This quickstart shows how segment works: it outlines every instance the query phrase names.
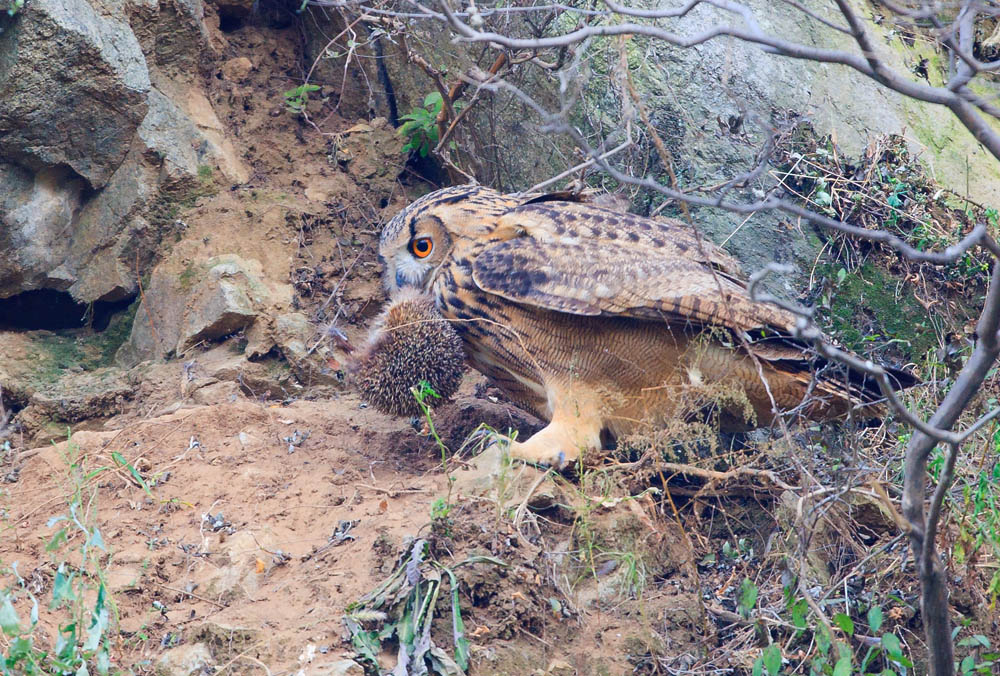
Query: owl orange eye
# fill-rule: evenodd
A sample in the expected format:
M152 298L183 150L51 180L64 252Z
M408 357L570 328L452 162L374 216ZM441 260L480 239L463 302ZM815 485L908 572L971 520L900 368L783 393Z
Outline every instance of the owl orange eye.
M412 241L410 245L411 252L418 258L425 258L433 251L433 243L431 238L420 238Z

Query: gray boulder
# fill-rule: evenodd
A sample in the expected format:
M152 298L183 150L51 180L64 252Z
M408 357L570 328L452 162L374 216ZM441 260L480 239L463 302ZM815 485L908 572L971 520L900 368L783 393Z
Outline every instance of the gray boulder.
M267 292L241 259L235 256L212 258L207 265L210 266L204 279L193 291L187 303L177 349L179 352L199 342L217 339L249 326L257 316L257 308L267 299Z
M146 97L150 84L146 60L129 25L98 13L86 0L33 0L11 19L4 17L6 25L0 36L0 157L36 170L54 167L69 167L96 189L104 186L125 158L135 132L146 112Z
M223 255L197 261L182 262L175 257L169 258L155 268L134 321L129 338L116 355L116 363L129 367L145 360L156 360L184 350L201 341L215 340L250 326L262 311L268 312L273 293L261 280L261 267L258 261L246 260L234 255Z
M70 253L73 215L80 205L86 183L65 167L48 169L35 173L16 165L0 163L0 299L20 292L41 288L67 290L76 279L62 264Z

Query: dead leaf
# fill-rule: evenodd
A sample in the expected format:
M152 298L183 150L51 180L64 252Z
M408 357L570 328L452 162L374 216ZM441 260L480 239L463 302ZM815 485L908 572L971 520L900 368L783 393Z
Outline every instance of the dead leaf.
M256 558L256 566L255 566L257 574L261 574L265 572L266 568L266 564L261 558Z
M387 500L383 499L384 500L381 500L378 506L379 512L380 514L384 514L387 510L388 509L388 505Z

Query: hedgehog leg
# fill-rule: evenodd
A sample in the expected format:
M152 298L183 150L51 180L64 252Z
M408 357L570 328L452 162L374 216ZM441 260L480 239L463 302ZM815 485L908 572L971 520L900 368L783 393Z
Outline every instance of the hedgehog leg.
M553 466L561 470L576 461L582 453L599 450L601 446L600 434L604 426L603 413L603 403L600 396L594 389L577 385L567 387L549 386L548 394L552 415L549 424L524 442L510 441L510 457L534 463Z

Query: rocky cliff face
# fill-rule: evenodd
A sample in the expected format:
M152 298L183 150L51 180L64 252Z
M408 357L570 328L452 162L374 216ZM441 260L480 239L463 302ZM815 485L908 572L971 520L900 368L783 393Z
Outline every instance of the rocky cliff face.
M4 21L0 41L0 208L0 245L5 253L0 262L0 298L40 288L68 292L77 302L116 301L136 295L138 276L155 257L159 244L177 225L154 214L155 205L183 195L197 185L199 166L218 167L232 180L245 180L248 172L231 150L191 76L213 51L201 4L89 3L85 0L38 0Z
M162 400L214 397L239 391L288 395L293 381L336 383L338 365L314 323L335 320L346 330L381 299L372 250L383 209L396 210L405 196L392 188L403 167L402 143L384 120L351 120L327 109L321 132L287 109L284 93L301 83L302 57L292 12L279 5L267 16L252 14L250 4L189 1L37 0L14 13L0 12L0 345L0 397L14 417L3 433L55 434L62 424L134 411L140 383ZM188 362L182 382L163 389L160 376L176 368L161 361L177 356ZM223 337L237 335L238 347L205 361L202 352ZM337 138L333 152L324 133Z

